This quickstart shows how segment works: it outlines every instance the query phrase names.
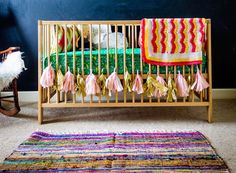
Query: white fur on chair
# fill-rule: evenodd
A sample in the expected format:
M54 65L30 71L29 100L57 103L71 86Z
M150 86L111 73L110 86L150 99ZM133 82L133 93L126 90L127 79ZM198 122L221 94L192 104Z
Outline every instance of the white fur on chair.
M24 69L26 70L23 59L22 58L22 52L18 51L7 55L6 59L2 62L0 64L0 91L9 86L13 79L18 77L19 75L23 70Z

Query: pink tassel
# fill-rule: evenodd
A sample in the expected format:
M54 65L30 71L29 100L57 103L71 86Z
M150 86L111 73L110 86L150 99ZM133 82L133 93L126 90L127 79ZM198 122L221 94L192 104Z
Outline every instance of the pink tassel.
M97 78L92 72L92 70L90 70L90 74L87 76L86 81L85 87L86 95L96 95L100 93L101 91L99 86L97 82Z
M137 75L136 75L132 89L132 91L137 92L137 94L142 94L144 92L143 87L143 81L141 77L138 73L137 71Z
M168 93L164 92L165 93L159 92L161 91L157 88L156 88L153 94L153 96L159 98L164 96ZM164 86L166 86L167 85L164 79L159 75L157 75L156 80L161 84Z
M116 91L121 92L123 89L123 87L119 78L115 70L114 71L107 79L106 82L106 89L107 87L109 91L109 95L110 97L112 92L115 93Z
M70 92L73 94L75 93L75 88L74 75L70 72L70 68L68 66L68 70L66 74L65 75L63 83L63 87L62 91L67 92L65 93Z
M189 91L187 82L183 76L180 72L179 70L177 76L176 81L177 95L181 97L185 97L189 96L188 90Z
M55 74L54 70L51 65L51 62L48 66L48 67L45 68L42 75L40 79L40 83L44 89L45 88L48 87L53 86L53 83L55 78Z
M208 82L206 81L204 77L201 73L197 67L197 72L195 76L195 81L191 87L191 89L196 91L199 92L200 92L204 89L208 88L209 86Z

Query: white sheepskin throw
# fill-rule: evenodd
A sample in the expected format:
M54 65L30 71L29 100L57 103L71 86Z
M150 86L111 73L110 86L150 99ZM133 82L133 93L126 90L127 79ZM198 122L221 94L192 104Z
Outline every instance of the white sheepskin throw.
M18 51L12 53L7 55L6 59L2 62L0 64L0 90L1 92L4 88L8 87L14 78L18 78L19 74L24 70L22 69L26 70L23 59L22 58L22 52Z

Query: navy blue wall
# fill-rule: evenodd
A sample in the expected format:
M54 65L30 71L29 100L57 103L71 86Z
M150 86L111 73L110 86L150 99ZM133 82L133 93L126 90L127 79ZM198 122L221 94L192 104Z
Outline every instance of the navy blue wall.
M213 88L236 88L235 74L236 52L235 34L236 30L236 16L234 0L142 0L69 0L0 0L0 50L12 46L20 46L21 50L25 52L25 60L28 70L21 75L19 82L20 90L37 90L37 20L41 19L46 20L94 20L123 19L140 19L144 17L204 17L212 19L213 62Z

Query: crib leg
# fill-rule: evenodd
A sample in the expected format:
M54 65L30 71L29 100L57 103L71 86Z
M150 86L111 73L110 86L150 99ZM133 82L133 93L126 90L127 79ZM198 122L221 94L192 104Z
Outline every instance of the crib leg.
M212 121L213 116L212 113L213 113L212 109L212 105L211 104L207 107L208 115L208 123L212 123L213 119Z
M39 106L38 107L38 123L41 124L43 123L43 109L41 105Z

